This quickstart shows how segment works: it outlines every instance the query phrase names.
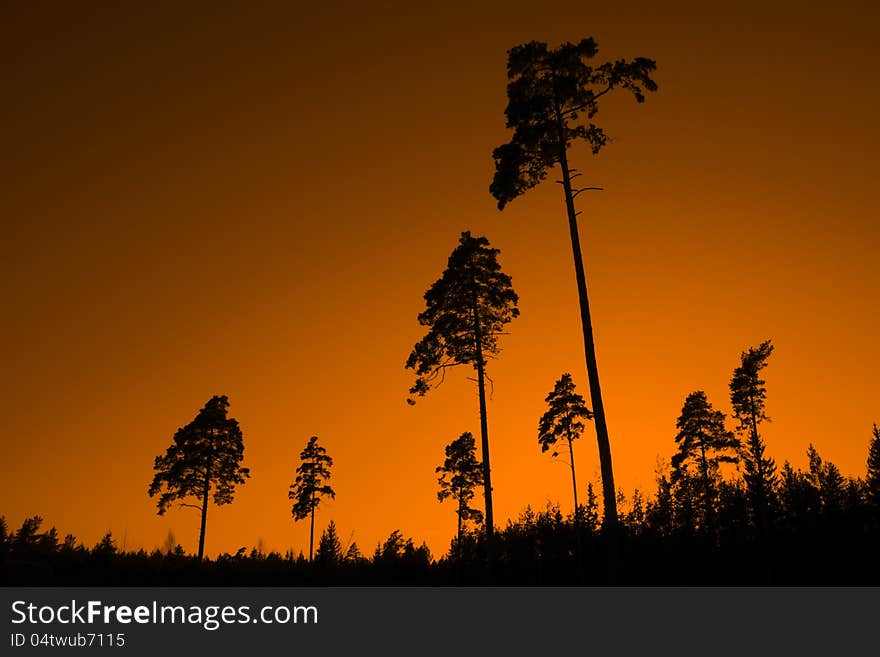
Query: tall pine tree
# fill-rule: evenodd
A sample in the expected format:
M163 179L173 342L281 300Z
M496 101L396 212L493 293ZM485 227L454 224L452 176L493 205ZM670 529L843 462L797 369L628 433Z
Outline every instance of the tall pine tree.
M428 332L414 347L406 362L406 367L415 370L417 378L409 393L422 396L442 381L448 369L460 365L470 365L477 372L485 507L485 522L488 564L491 578L494 558L493 545L494 531L492 493L485 383L487 361L500 353L499 337L503 334L505 326L519 315L517 295L513 289L510 276L503 272L497 258L500 251L491 247L486 237L474 237L468 232L462 232L458 245L449 256L446 270L424 295L426 309L418 315L419 324L428 327Z
M591 36L576 43L564 43L552 50L546 43L534 41L513 47L508 52L506 126L514 131L511 140L494 150L495 173L489 190L501 211L513 200L544 180L549 170L559 164L576 277L587 371L598 446L604 498L605 528L613 537L616 533L617 517L611 450L600 385L585 272L575 205L576 196L590 187L575 189L573 181L579 174L569 163L569 149L575 142L586 142L596 155L609 141L602 128L592 122L599 109L599 99L616 89L630 92L638 103L644 102L646 92L657 91L657 85L650 75L657 67L653 60L641 56L629 61L620 59L595 65L590 61L598 54L598 46Z
M318 437L313 435L300 455L301 463L296 470L297 474L295 481L289 488L288 497L293 500L292 513L295 522L310 517L309 560L312 561L313 556L315 512L320 503L322 497L327 496L335 499L335 491L327 482L330 477L330 468L333 464L333 459L326 453L326 449L318 444Z

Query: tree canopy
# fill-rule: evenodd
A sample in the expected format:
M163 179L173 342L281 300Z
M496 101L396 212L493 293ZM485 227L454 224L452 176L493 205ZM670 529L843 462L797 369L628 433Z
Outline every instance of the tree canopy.
M741 354L741 364L735 369L729 385L731 402L734 412L734 416L739 422L739 429L744 432L757 432L757 425L770 419L765 413L766 387L766 381L760 378L760 371L766 367L768 358L772 354L773 348L771 341L767 340Z
M415 370L418 378L410 390L411 395L424 396L432 387L441 383L447 368L469 363L476 369L485 364L485 360L496 357L500 351L498 340L506 324L518 317L518 296L513 289L510 276L503 272L497 258L500 251L491 247L486 237L475 237L465 230L461 235L458 245L449 256L446 270L424 295L426 308L418 316L419 325L428 327L428 332L414 347L406 362L406 368Z
M740 446L740 442L731 431L727 430L724 423L724 413L713 408L704 391L695 391L687 396L676 424L678 431L674 439L678 446L678 451L671 459L673 483L685 476L691 464L696 466L700 477L710 477L721 463L738 463L737 451Z
M496 169L489 191L497 201L499 209L543 180L550 168L559 163L569 145L576 140L586 141L595 154L607 143L606 133L592 121L599 110L599 99L616 88L626 89L640 103L645 100L645 93L657 91L657 85L650 75L657 67L653 60L641 57L628 61L622 59L593 65L588 62L598 54L598 46L591 36L576 43L567 42L552 50L546 43L533 41L511 48L508 53L508 103L505 113L507 127L514 130L511 140L492 151Z
M459 534L463 523L468 521L483 522L483 512L471 507L470 503L474 496L474 488L483 484L483 472L482 465L476 457L474 436L469 432L465 432L445 447L445 459L442 465L436 467L434 472L440 475L438 479L439 489L437 496L440 502L450 498L458 502L456 512L459 518Z
M587 406L582 396L576 392L575 387L570 373L564 373L555 384L553 389L545 399L548 409L539 420L538 433L538 439L542 452L546 452L560 440L572 441L580 437L584 430L585 426L582 420L592 419L593 415Z

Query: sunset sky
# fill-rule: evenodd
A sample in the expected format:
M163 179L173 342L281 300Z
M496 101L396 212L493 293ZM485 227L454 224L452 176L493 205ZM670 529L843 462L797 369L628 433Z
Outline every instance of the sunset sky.
M293 523L287 492L308 437L316 434L335 462L331 482L338 495L318 510L318 529L335 519L344 545L353 539L367 555L396 528L442 555L456 529L453 503L438 504L436 474L445 445L465 431L480 432L475 384L463 368L411 408L405 402L413 377L403 363L424 330L417 322L425 290L440 274L463 229L488 237L520 297L521 317L511 323L498 360L490 363L489 425L496 523L552 501L571 511L569 466L539 449L536 425L556 378L568 371L588 399L576 290L562 194L555 175L499 212L487 189L493 173L492 149L509 139L504 123L507 48L533 39L556 44L593 36L600 46L596 61L643 56L656 59L659 90L640 105L622 94L606 96L597 119L614 141L597 157L580 145L569 156L585 182L606 190L580 196L581 229L600 371L618 488L653 495L656 464L674 453L675 422L687 394L702 388L716 407L730 415L728 383L741 351L770 338L776 347L767 367L767 455L803 468L809 442L850 476L863 476L873 421L880 423L878 121L878 6L865 3L622 3L313 3L241 4L234 10L211 3L47 3L18 1L0 8L0 167L4 320L0 326L3 460L0 509L13 530L35 513L91 546L108 530L128 549L160 547L170 530L189 552L198 546L198 513L184 508L160 517L147 493L154 460L213 394L226 394L243 432L251 480L237 491L233 505L209 509L206 553L233 552L241 546L308 552L308 522ZM580 490L600 480L595 435L591 424L575 448Z

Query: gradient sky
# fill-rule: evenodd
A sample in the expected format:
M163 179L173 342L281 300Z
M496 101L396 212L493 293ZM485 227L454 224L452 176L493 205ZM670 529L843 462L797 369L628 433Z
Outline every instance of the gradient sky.
M587 182L606 189L580 197L582 237L617 485L653 493L656 463L674 453L675 422L687 393L703 388L715 406L730 414L727 384L742 351L768 338L777 346L767 369L767 454L805 468L809 442L850 476L863 475L872 422L880 422L878 326L878 137L877 6L866 3L688 3L316 3L315 7L157 3L17 3L0 8L2 284L6 310L0 332L3 462L0 509L13 529L34 513L91 546L109 529L125 548L161 546L170 529L189 551L197 547L198 513L184 508L160 517L147 493L154 459L213 394L226 394L245 435L245 462L254 474L231 504L208 512L207 554L263 543L265 549L308 551L308 523L292 523L287 492L307 438L316 433L332 458L336 499L319 507L317 526L335 519L344 544L353 538L367 554L395 528L442 555L456 527L452 503L438 504L435 473L445 445L464 431L479 432L476 386L461 369L413 408L404 403L413 377L402 365L423 330L416 322L426 288L440 275L462 229L488 236L521 299L520 312L489 371L495 386L488 406L496 520L502 526L528 504L572 506L567 465L541 453L535 428L555 379L568 370L588 398L573 267L560 187L550 179L499 213L489 193L493 148L510 137L504 126L506 49L534 38L551 44L593 36L600 46L598 59L654 57L660 89L643 104L609 95L597 118L614 140L597 158L578 146L570 157ZM600 479L593 426L575 446L580 488Z

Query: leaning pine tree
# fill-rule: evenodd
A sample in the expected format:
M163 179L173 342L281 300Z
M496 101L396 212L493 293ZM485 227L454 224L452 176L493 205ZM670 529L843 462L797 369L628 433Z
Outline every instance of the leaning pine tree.
M507 127L514 130L511 141L493 150L496 170L489 190L502 210L511 201L542 181L556 164L560 167L572 249L579 299L584 345L592 408L594 413L604 497L605 529L615 538L618 520L610 443L601 393L584 268L575 207L575 198L590 187L574 189L572 181L580 174L569 165L568 150L575 141L586 141L595 155L606 145L607 135L592 120L598 111L600 98L617 88L630 91L639 103L644 101L646 91L655 92L658 86L650 76L657 66L653 60L641 57L629 61L618 60L593 66L587 62L599 52L596 43L591 37L574 44L566 42L554 50L545 43L533 41L513 48L508 52L508 105L505 111Z
M741 353L741 365L735 369L729 385L731 402L738 425L737 430L746 437L743 453L744 476L752 512L759 534L763 537L769 532L770 520L770 505L778 479L775 461L765 455L765 444L759 433L759 425L770 419L765 412L766 389L764 380L760 378L760 371L767 365L767 361L773 350L773 344L768 340L758 346Z
M441 383L448 369L460 365L470 365L477 373L481 435L487 559L491 579L494 563L493 545L494 533L485 383L487 361L500 353L498 340L506 325L519 315L517 295L513 289L510 277L502 271L497 259L500 250L491 247L486 237L474 237L468 232L462 232L458 245L449 256L446 270L424 295L426 308L418 317L419 324L428 327L428 332L414 347L406 362L406 368L415 370L417 378L410 391L411 395L424 396L432 387ZM416 403L409 397L409 404Z

